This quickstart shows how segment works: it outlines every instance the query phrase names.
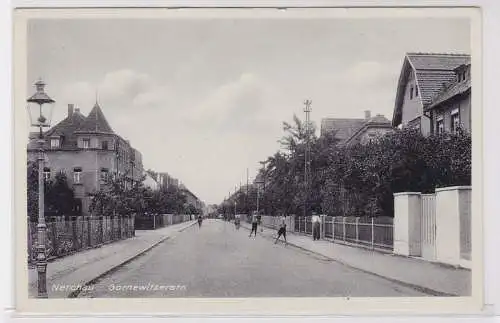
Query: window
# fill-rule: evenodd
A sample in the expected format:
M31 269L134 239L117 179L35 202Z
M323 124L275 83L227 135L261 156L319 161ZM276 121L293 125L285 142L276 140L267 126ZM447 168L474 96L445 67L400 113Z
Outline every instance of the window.
M414 98L413 97L413 87L410 87L410 99Z
M418 97L419 93L418 92L418 88L419 87L415 86L415 97Z
M459 109L457 108L451 111L451 131L452 133L456 133L460 127L460 118Z
M50 180L51 175L50 170L50 168L46 167L44 169L44 173L43 171L44 178L46 181Z
M442 116L437 118L436 126L436 130L437 134L441 134L444 133L444 123L443 118Z
M80 184L81 182L81 177L82 169L79 167L75 167L77 168L74 168L73 176L73 180L74 184Z
M101 184L105 184L108 178L108 173L109 175L108 169L105 168L101 168L101 177L100 175Z
M108 141L102 141L101 144L102 147L100 147L104 150L108 150Z
M74 203L74 209L75 215L80 216L82 215L82 200L79 198L75 198Z
M60 142L59 138L52 138L50 142L51 148L58 148L60 146Z
M83 148L86 149L90 148L90 139L86 138L87 139L83 139Z

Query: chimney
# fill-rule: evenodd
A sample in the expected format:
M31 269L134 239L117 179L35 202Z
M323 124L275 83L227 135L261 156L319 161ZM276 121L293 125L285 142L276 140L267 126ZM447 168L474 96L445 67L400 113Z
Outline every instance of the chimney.
M365 119L367 120L371 118L371 112L370 110L366 110L364 111L365 115Z
M68 117L72 117L74 110L74 104L68 104Z

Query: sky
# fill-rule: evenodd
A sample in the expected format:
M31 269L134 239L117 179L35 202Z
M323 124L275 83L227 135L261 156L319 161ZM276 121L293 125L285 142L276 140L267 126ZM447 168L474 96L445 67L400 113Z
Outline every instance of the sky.
M470 53L470 27L467 19L407 18L401 19L209 19L44 19L31 20L28 25L28 94L34 92L33 84L40 76L47 83L46 91L55 101L52 125L66 117L68 103L74 104L87 116L97 99L111 127L142 153L144 168L171 174L206 203L219 203L241 184L246 184L247 168L252 182L262 161L280 148L278 141L283 135L282 121L292 121L294 113L304 119L303 103L306 98L312 100L311 120L319 127L322 118L363 118L365 110L392 118L397 83L405 52L439 52Z

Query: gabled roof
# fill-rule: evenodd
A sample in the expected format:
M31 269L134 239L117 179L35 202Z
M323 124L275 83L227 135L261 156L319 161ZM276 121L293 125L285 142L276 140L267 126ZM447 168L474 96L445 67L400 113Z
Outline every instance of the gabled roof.
M62 147L67 148L77 148L77 139L74 133L79 128L83 125L86 119L84 115L83 115L78 111L73 112L71 116L68 116L60 122L50 129L44 134L45 137L58 136L63 137L62 143Z
M458 66L470 63L470 55L466 54L437 53L407 53L406 56L410 61L415 70L421 70L448 71L454 70Z
M453 83L441 93L440 93L433 98L432 102L428 107L428 110L458 95L465 93L471 89L471 79L469 78L463 81Z
M114 132L107 121L98 103L96 102L93 108L87 117L84 123L77 129L76 133L95 133L114 134Z
M391 123L391 121L387 119L384 115L377 114L376 116L369 119L365 124L365 126L372 125L390 125Z
M392 128L392 126L391 121L386 118L385 116L378 114L377 115L364 122L364 124L356 131L345 141L347 143L356 138L359 134L363 132L363 130L370 128Z
M419 90L421 102L424 107L431 104L433 98L443 91L445 85L448 84L456 78L455 70L459 65L470 64L470 55L465 54L431 53L407 53L404 59L398 83L393 119L393 126L397 126L401 123L402 113L401 109L404 98L406 84L411 72L415 73L416 82Z
M324 134L333 131L335 132L335 137L342 142L348 139L363 126L366 121L365 119L358 119L336 118L324 118L321 122L321 134Z

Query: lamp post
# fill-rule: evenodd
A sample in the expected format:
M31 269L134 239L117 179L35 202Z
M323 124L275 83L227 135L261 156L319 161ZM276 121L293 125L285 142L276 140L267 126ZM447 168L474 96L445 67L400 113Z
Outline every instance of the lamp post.
M40 79L34 84L37 92L27 99L28 105L28 110L32 127L39 127L39 137L37 141L39 147L38 156L38 205L37 244L36 250L37 252L37 260L36 265L38 276L38 298L47 298L46 273L47 264L46 253L46 234L47 228L44 215L44 175L43 177L45 155L44 148L43 127L50 127L50 120L52 109L52 105L55 101L48 96L44 91L45 83ZM49 109L49 120L43 115L43 107L44 103Z

